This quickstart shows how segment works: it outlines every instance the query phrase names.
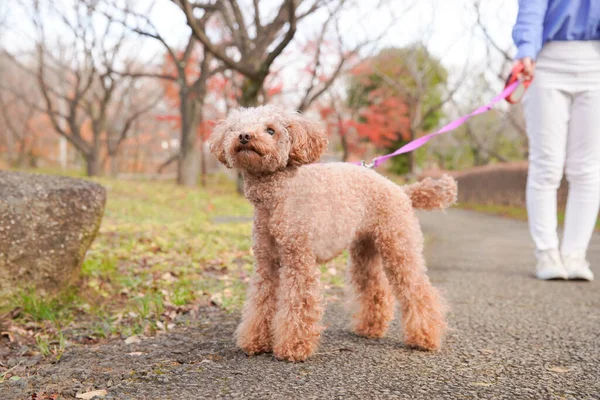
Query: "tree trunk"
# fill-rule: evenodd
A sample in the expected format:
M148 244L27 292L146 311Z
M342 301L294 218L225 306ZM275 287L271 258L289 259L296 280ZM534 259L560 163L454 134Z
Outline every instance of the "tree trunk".
M27 155L27 151L25 143L25 141L23 140L19 142L19 149L11 163L13 167L21 168L24 167L25 161Z
M206 187L207 183L207 174L206 155L204 149L204 141L200 141L200 151L201 177L201 185L203 188Z
M103 168L103 161L101 156L101 152L102 146L101 136L103 132L102 128L104 124L100 119L95 119L97 120L92 120L92 131L93 135L92 142L92 146L90 150L84 154L87 170L87 176L98 176L102 174Z
M415 154L415 152L414 151L410 151L408 154L408 176L410 177L414 176L416 163Z
M67 139L61 136L59 138L59 162L62 170L66 170L67 166L68 155L67 154Z
M412 178L413 178L415 174L416 164L415 151L411 151L407 153L408 161L407 170L408 168L407 174L407 178L411 179ZM410 133L409 142L415 140L416 138L416 132L412 129L411 128Z
M198 161L196 145L196 139L195 130L188 126L188 129L182 130L180 153L177 172L177 183L184 186L193 187L197 186L198 178Z
M244 189L243 176L241 172L238 172L237 176L236 185L236 189L238 194L243 195L244 193Z
M245 80L242 86L242 92L239 101L240 106L245 107L254 107L259 104L259 100L258 100L262 84L264 81L264 79L260 82L250 79L245 79Z
M435 153L435 156L437 159L439 169L446 170L446 164L445 157L441 154L439 153Z
M259 98L260 90L264 81L264 77L261 81L257 81L250 79L245 79L245 80L242 86L242 91L241 96L239 100L239 105L242 107L256 107L259 103ZM239 171L237 175L236 189L238 194L244 194L243 176Z
M109 159L110 165L110 174L112 177L116 177L118 175L119 171L118 160L118 156L116 152L114 154L110 155Z
M342 157L342 161L345 162L348 160L349 152L347 139L345 134L342 134L340 138L341 140L342 152L343 150Z
M85 155L86 167L87 176L92 177L101 175L102 169L102 161L99 153L100 153L99 149L93 149L90 153Z
M188 100L186 92L183 92L181 98L181 132L179 156L177 170L177 184L192 187L197 187L199 169L198 166L198 156L196 146L196 129L198 118L198 104L193 100Z

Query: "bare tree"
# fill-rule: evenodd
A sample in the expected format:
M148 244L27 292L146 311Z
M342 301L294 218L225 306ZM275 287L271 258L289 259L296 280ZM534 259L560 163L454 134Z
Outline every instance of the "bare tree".
M12 89L20 91L18 96L5 89L0 91L0 148L6 149L6 161L13 166L22 166L30 150L31 144L31 121L35 113L35 109L32 105L24 103L20 98L25 96L25 92L30 89L30 85L22 85L16 86ZM0 53L0 82L12 82L25 81L20 70L13 65L7 57ZM9 8L9 4L4 2L0 4L0 42L3 37L8 24Z
M4 93L0 92L0 126L3 132L0 136L0 143L4 144L7 150L8 160L13 167L23 167L26 163L32 167L36 165L36 157L34 153L35 141L35 137L32 126L32 123L36 113L35 107L31 104L22 101L18 98L10 93Z
M486 40L487 69L494 72L496 83L504 83L511 65L514 61L510 47L506 48L500 45L497 39L492 35L483 18L480 0L474 0L473 7L476 18L476 25L482 32ZM524 119L522 115L522 110L520 106L516 106L510 108L506 113L507 119L516 130L523 136L523 141L527 138ZM500 57L500 63L494 62Z
M272 65L294 38L297 28L297 23L313 13L332 0L315 0L311 3L305 0L282 0L273 18L265 22L261 13L261 6L265 6L265 1L253 0L253 11L244 13L242 4L237 0L213 0L198 2L187 0L171 0L182 9L193 34L204 45L204 50L223 62L227 67L243 75L244 79L238 99L239 104L246 107L258 105L265 80L271 71ZM231 46L227 49L215 42L208 30L208 23L213 16L221 21L225 28L225 33L220 40L224 37L231 39ZM242 192L242 179L238 176L238 192Z
M328 101L327 105L331 111L330 122L328 121L331 126L330 130L330 134L334 132L339 136L339 142L342 152L341 160L345 162L347 161L350 155L351 147L350 141L352 140L349 136L353 134L355 130L348 122L356 119L355 111L347 107L345 99L338 93L333 92L329 92Z
M159 168L159 172L172 162L177 161L177 183L186 186L196 186L198 179L198 153L200 154L201 185L206 186L206 163L202 139L199 144L202 150L198 152L197 130L203 119L203 108L207 92L207 84L210 78L221 72L225 69L221 64L215 61L211 53L204 51L195 37L191 32L182 51L170 44L147 16L150 9L143 14L135 12L129 8L121 9L114 3L111 10L106 13L111 21L117 21L139 35L153 39L160 43L165 50L171 71L165 71L164 64L162 72L138 71L129 72L128 76L141 77L153 77L172 82L177 85L179 98L180 130L180 145L179 152L167 160ZM200 25L204 26L214 11L209 9L198 21ZM225 48L226 44L214 45L220 50ZM124 14L126 18L119 20L117 14ZM195 62L199 68L189 68Z
M118 148L127 136L134 121L148 111L156 102L156 97L119 111L117 100L133 82L134 78L115 74L116 65L129 64L124 56L126 49L125 31L112 21L100 18L93 5L75 1L58 6L50 1L31 0L27 12L31 17L36 32L35 67L30 69L27 64L14 55L9 55L12 62L27 71L35 78L42 98L41 105L34 105L48 116L54 130L69 141L84 158L88 176L100 175L104 157L116 154ZM108 124L116 111L128 113L116 139L109 139ZM65 33L55 40L48 32L48 25L52 25L52 32L60 30ZM31 103L31 99L22 99Z
M526 150L526 140L521 106L497 107L492 111L469 120L453 134L442 137L428 146L428 153L436 158L442 168L458 169L474 165L478 166L498 162L506 162L522 158ZM464 115L485 103L502 87L513 62L511 45L503 44L505 42L494 36L494 29L491 29L491 24L504 22L498 20L498 10L502 8L504 2L473 0L467 6L474 14L471 38L482 37L486 51L485 55L486 59L469 69L469 77L460 88L461 94L455 98L451 98L447 108L456 117ZM486 12L493 19L485 20Z
M245 18L241 3L237 0L195 2L188 0L173 0L183 11L195 37L201 42L205 49L223 62L227 67L240 73L246 78L240 95L239 102L241 106L254 106L259 104L259 97L265 80L269 74L273 63L290 43L295 35L298 21L315 12L325 2L321 0L315 0L308 9L303 12L299 11L299 6L308 1L302 0L283 0L280 5L274 18L264 24L260 13L262 0L253 0L253 13L252 18ZM225 27L225 36L231 38L234 56L211 38L207 26L211 16L218 17Z
M343 41L343 36L340 32L338 19L346 1L340 0L338 4L331 10L316 39L314 47L315 49L312 65L310 66L311 72L309 83L304 92L296 108L298 111L303 112L322 95L327 91L343 71L349 59L357 55L359 50L370 41L366 41L359 44L352 50L346 50ZM322 59L326 37L328 31L333 24L337 35L336 39L338 52L338 61L333 70L325 80L320 80L317 74L322 73L323 61Z
M106 142L106 149L105 160L110 160L110 170L112 175L117 175L119 171L117 163L117 159L123 143L128 138L133 136L138 133L138 123L141 118L146 117L148 113L156 107L163 97L161 88L152 86L137 85L134 77L129 77L127 84L123 85L115 97L114 105L110 108L114 110L106 122L105 128Z
M328 14L314 42L314 53L310 68L311 72L308 84L303 93L296 108L299 112L304 112L317 100L331 89L333 84L347 71L349 66L358 60L361 51L370 45L376 44L386 35L388 31L397 21L393 16L388 24L375 30L369 29L373 34L350 46L345 43L345 33L341 31L340 23L345 7L355 11L354 4L348 0L340 0L331 8L324 6ZM326 62L325 56L331 57L331 47L335 47L337 54L337 60L328 74L325 70ZM405 12L413 7L415 3L409 2L401 12ZM379 7L383 6L386 1L379 1ZM329 30L333 31L332 37L328 39ZM328 45L328 41L334 42Z

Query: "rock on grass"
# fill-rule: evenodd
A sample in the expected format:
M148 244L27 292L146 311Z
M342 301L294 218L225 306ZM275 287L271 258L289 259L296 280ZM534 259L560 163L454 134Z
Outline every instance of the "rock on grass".
M57 176L0 171L0 278L0 297L8 295L16 289L23 287L34 287L45 292L53 292L71 284L77 278L86 252L98 231L103 214L106 200L106 192L103 187L95 183L83 180Z

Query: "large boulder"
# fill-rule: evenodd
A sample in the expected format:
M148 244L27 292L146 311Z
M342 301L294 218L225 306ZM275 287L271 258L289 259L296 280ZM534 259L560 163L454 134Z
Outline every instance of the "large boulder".
M56 291L74 282L78 275L86 252L93 240L100 226L106 200L106 192L103 187L95 183L83 180L57 176L0 171L0 297L4 297L19 288L32 286L45 293Z

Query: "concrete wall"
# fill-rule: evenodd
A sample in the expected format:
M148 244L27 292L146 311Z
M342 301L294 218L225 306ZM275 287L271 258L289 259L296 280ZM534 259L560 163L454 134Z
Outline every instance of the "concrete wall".
M459 195L459 202L465 204L487 204L525 207L525 192L527 177L527 162L520 162L516 163L506 163L474 168L458 172L449 173L458 181ZM558 203L561 208L565 206L568 187L567 182L563 181L558 193ZM429 171L421 177L441 175L445 171Z

